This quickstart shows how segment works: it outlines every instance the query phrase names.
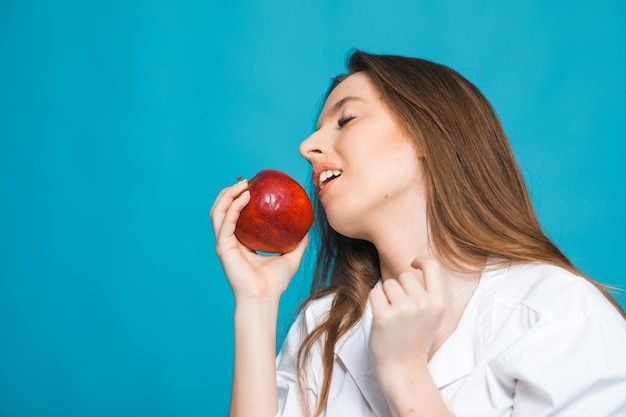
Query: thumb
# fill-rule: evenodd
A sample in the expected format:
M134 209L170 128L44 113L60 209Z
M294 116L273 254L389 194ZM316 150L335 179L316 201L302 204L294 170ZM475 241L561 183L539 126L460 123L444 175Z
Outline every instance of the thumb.
M304 252L307 246L308 242L308 232L301 241L297 245L293 250L282 255L286 259L287 259L294 270L296 270L299 265Z

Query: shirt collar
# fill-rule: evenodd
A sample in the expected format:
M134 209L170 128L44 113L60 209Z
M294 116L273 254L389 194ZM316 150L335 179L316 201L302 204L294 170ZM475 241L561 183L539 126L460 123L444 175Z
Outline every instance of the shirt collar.
M475 366L477 358L476 340L477 328L476 312L480 298L480 289L484 274L469 302L456 329L444 343L431 359L428 366L436 386L440 389L468 375ZM368 300L362 319L336 345L335 352L356 384L370 406L378 417L386 417L390 415L384 394L371 365L368 352L368 342L371 328L372 318L371 306Z
M348 334L337 343L335 350L336 354L345 367L347 372L352 378L375 415L379 417L389 417L390 414L384 394L380 386L374 370L371 365L368 350L368 343L371 326L372 318L371 308L368 301L362 318Z

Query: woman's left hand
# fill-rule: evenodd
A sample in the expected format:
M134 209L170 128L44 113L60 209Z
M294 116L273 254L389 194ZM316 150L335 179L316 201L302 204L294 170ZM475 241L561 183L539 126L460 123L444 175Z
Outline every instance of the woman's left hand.
M426 259L422 261L416 260L412 263L413 270L402 273L397 279L388 279L383 282L382 288L376 287L371 290L369 297L372 309L373 318L369 343L370 354L374 368L380 378L402 378L403 373L410 372L414 374L417 369L426 369L432 346L441 324L446 308L446 281L439 263L433 259Z

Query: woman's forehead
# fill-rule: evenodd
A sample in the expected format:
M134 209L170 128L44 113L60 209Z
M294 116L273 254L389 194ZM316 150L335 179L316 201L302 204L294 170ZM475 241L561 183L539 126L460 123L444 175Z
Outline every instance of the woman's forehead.
M364 96L363 98L370 94L376 95L375 88L368 75L363 72L358 72L348 76L342 81L331 91L326 100L325 106L332 105L346 95L357 96Z
M352 101L373 102L377 100L379 95L368 75L360 71L349 76L342 81L331 91L326 100L323 107L318 120L321 121L339 110L341 106L347 102Z

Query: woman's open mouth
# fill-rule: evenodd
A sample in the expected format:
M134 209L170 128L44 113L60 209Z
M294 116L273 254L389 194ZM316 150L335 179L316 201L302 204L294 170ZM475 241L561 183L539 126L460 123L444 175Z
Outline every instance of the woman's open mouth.
M320 191L331 181L334 179L339 177L342 173L340 170L325 170L320 173L317 186Z
M312 180L315 187L318 193L318 196L321 196L322 191L326 189L330 183L342 175L343 171L337 167L330 164L322 164L314 169L312 173Z

